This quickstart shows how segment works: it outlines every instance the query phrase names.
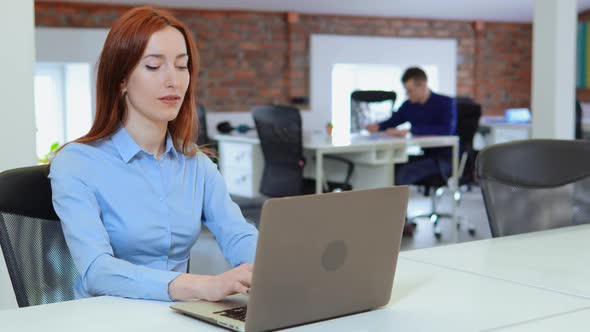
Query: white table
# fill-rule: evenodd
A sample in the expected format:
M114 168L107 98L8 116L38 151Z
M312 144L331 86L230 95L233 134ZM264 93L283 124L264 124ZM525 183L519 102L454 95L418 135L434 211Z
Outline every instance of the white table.
M503 120L503 117L481 117L479 127L488 129L489 133L484 136L485 146L490 145L508 142L512 141L529 139L531 136L531 130L532 126L531 123L510 123Z
M472 274L403 259L399 261L390 305L378 310L294 328L291 331L375 331L379 332L402 331L472 331L496 328L524 321L533 321L547 316L570 312L590 306L590 300ZM94 298L12 310L0 311L1 331L46 332L112 331L116 332L149 331L224 331L211 325L173 312L168 308L169 304L165 302L134 300L110 297Z
M476 274L501 279L585 298L590 299L590 264L587 257L590 250L590 225L581 225L571 227L465 243L454 245L427 249L408 251L401 253L402 257L412 260Z
M495 330L501 332L552 332L557 331L580 332L586 332L589 330L590 314L590 307L583 309L579 309L566 313L553 315L540 319L531 321L527 321L514 324Z
M452 183L455 188L457 184L458 148L458 136L429 136L406 138L398 138L383 136L365 136L355 135L339 138L334 138L324 135L313 135L304 137L303 144L304 151L316 158L308 158L308 164L316 167L307 167L306 171L316 179L316 193L322 193L322 184L325 178L324 169L324 155L340 155L356 163L354 187L360 189L378 188L394 184L394 165L398 163L405 163L408 159L407 151L408 147L417 146L422 148L443 147L453 147L453 170ZM228 190L232 193L248 197L258 195L258 188L264 164L259 139L254 135L245 135L217 135L213 138L219 142L220 162L221 170L228 183Z

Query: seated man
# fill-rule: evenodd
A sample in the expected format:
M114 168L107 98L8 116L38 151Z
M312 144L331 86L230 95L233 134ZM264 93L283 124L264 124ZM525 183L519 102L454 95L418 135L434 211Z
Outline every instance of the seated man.
M455 135L456 123L456 113L455 104L452 98L434 93L427 87L427 75L421 68L413 67L406 70L402 77L402 82L406 91L408 98L396 112L386 121L369 125L367 129L371 132L385 131L388 135L404 137L409 130L400 130L395 127L408 121L411 125L411 134L416 135ZM438 174L450 177L452 165L451 148L438 148L425 150L422 156L409 158L408 163L396 165L395 174L395 183L399 185L412 184L431 176Z

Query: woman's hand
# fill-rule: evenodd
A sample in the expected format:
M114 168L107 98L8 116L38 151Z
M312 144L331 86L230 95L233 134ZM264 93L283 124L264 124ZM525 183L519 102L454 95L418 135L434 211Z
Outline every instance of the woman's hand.
M203 299L210 301L218 301L230 295L241 293L245 295L249 293L251 283L253 266L252 264L243 264L235 268L215 276L186 274L181 275L170 282L168 289L170 297L175 300Z

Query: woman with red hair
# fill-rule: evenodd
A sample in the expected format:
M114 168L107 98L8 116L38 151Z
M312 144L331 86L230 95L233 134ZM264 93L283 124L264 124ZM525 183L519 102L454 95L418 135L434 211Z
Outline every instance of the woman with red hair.
M197 50L191 35L185 25L166 12L148 7L140 7L127 12L112 27L105 42L98 64L95 119L92 127L86 135L66 145L52 160L50 174L55 209L61 220L65 237L79 274L75 284L76 297L105 295L162 300L181 300L197 298L215 301L236 293L247 293L250 285L258 231L245 221L237 205L231 200L221 175L204 150L192 143L195 136L195 83L199 66ZM190 251L201 230L202 222L212 231L226 259L234 268L219 276L186 274Z

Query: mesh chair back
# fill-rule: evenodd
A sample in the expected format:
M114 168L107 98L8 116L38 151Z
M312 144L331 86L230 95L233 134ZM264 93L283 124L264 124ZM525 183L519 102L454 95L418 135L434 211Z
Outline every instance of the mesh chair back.
M397 97L396 93L392 91L370 90L364 90L362 91L354 91L351 95L351 132L357 132L364 128L367 125L375 121L372 117L368 104L378 102L391 101L392 111L393 113L393 106Z
M271 197L280 197L300 195L303 193L303 169L304 163L302 137L302 128L301 117L298 109L290 106L269 105L256 107L252 110L253 117L263 153L265 163L261 183L260 192Z
M494 145L488 147L480 152L477 161L477 175L479 179L492 235L496 237L588 223L590 219L590 142L584 141L549 140L527 140Z
M48 165L14 169L0 173L0 245L2 249L19 307L24 307L75 299L73 287L77 273L64 238L60 222L52 206L50 183L48 177Z

